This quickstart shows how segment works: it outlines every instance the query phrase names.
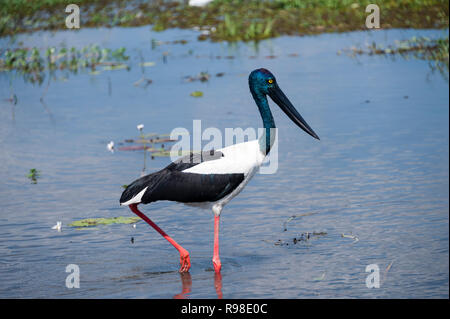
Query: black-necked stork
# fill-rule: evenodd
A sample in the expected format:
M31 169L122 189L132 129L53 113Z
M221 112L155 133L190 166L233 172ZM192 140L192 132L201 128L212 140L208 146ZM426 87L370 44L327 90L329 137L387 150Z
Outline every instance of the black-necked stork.
M261 68L253 71L249 76L249 83L250 91L258 107L263 121L264 131L261 137L257 140L236 144L214 151L195 154L193 153L176 161L159 171L140 178L129 185L123 193L120 199L120 204L129 206L132 211L144 220L172 244L180 253L181 272L187 272L190 267L189 253L138 209L138 205L163 200L175 201L204 208L212 209L214 216L214 240L213 265L216 273L220 272L221 266L219 255L219 220L222 209L231 199L241 192L260 166L273 145L275 138L275 123L267 99L267 94L282 109L291 120L307 133L316 139L320 139L297 111L279 87L273 74L266 69Z

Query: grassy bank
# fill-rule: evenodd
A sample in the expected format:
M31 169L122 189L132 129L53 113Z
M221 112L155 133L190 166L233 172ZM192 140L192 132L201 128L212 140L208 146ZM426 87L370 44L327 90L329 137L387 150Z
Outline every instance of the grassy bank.
M216 0L206 7L190 7L183 1L177 1L107 0L42 0L0 0L0 36L11 35L27 31L64 29L67 14L64 10L68 3L77 3L81 11L81 27L153 25L154 30L164 30L168 28L198 28L204 31L198 37L204 39L235 41L240 40L249 41L285 35L313 34L327 32L338 32L356 30L364 30L366 16L365 7L371 3L379 4L382 28L448 28L449 14L449 3L445 0L386 0L382 1L368 0L260 0Z

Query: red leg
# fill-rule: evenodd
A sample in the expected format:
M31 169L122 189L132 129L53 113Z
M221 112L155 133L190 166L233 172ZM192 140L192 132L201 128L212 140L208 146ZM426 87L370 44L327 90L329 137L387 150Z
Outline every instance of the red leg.
M219 256L219 228L220 216L216 215L214 217L214 244L213 261L213 265L216 273L220 273L221 267L221 262Z
M137 215L145 221L157 231L168 241L179 251L180 255L180 262L181 266L179 271L180 273L185 272L187 272L190 268L190 259L188 251L186 250L181 246L174 240L169 236L160 228L145 215L137 209L137 204L132 204L128 206L130 207L130 209Z

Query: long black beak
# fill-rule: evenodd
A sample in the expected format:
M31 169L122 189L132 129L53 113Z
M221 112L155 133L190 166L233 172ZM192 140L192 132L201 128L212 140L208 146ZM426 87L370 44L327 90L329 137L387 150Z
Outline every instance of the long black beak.
M292 121L307 133L316 139L321 140L318 136L298 112L286 96L278 86L279 85L275 85L275 87L268 89L268 94L271 98L285 113Z

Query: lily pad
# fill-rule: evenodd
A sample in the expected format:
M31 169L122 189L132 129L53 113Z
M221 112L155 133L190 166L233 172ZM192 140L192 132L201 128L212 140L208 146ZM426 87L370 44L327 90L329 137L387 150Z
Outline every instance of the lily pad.
M91 227L99 225L121 224L131 224L139 222L142 219L139 217L128 217L118 216L120 217L106 218L91 218L79 220L80 221L75 221L68 225L68 226L75 227Z
M194 97L201 97L203 96L203 92L199 91L195 91L190 94L190 95Z

